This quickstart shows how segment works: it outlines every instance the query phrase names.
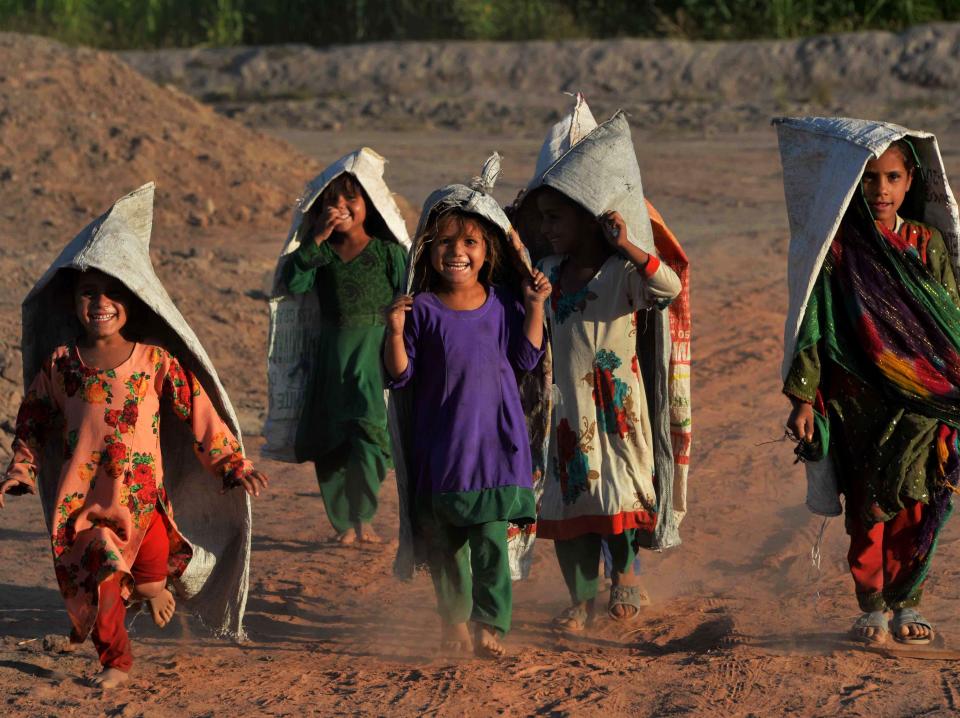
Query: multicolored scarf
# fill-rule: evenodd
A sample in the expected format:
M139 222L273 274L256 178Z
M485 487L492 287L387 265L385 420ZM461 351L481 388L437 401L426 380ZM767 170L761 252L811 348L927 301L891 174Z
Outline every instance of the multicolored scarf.
M863 209L853 206L843 221L824 264L824 269L811 298L798 342L798 351L821 340L831 360L908 411L937 421L938 480L930 485L930 500L916 551L916 558L927 557L950 510L950 497L960 481L960 454L957 429L960 425L960 311L947 291L928 270L917 248L898 234L872 221Z

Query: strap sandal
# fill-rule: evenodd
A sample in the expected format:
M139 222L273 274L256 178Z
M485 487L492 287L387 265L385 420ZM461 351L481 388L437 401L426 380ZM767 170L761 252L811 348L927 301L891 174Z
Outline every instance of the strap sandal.
M638 585L627 586L623 585L616 585L611 588L608 606L608 614L615 621L629 621L635 619L639 614L641 608L650 605L651 601L643 587ZM628 611L625 615L618 615L613 612L614 606L628 606L634 609L632 613Z
M932 641L934 633L931 623L923 617L919 611L913 608L896 609L891 624L893 639L900 643L915 645L927 645ZM922 626L928 629L929 633L925 636L913 636L909 635L905 636L900 635L901 628L910 625L915 625Z
M864 612L854 623L851 629L850 634L852 639L860 642L879 645L885 643L889 635L888 626L888 621L884 611ZM867 629L874 629L870 634L866 633Z
M592 615L584 605L574 605L567 608L552 620L552 624L555 629L571 633L582 633L592 622Z

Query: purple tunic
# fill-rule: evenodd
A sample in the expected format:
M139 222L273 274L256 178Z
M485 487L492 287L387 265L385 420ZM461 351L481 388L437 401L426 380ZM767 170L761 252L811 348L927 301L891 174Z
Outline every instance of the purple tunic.
M458 311L446 307L437 296L427 291L416 296L405 326L404 343L410 364L398 380L387 381L388 386L395 389L410 384L413 390L414 435L412 478L418 495L478 492L509 487L532 489L532 466L528 435L517 383L517 373L535 369L544 351L533 346L523 332L524 308L512 293L500 287L489 288L486 302L476 310Z

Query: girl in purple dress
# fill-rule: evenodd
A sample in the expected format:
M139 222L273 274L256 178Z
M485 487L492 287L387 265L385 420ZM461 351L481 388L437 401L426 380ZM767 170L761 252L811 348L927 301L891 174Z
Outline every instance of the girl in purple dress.
M523 283L523 301L495 282L502 247L507 247L509 222L493 199L478 186L450 185L428 198L414 250L414 287L418 294L401 296L388 307L384 362L390 388L408 387L412 394L412 437L409 461L415 533L432 574L442 625L442 643L449 651L473 648L478 655L497 659L505 653L499 638L511 627L512 592L507 549L508 523L531 524L536 518L530 447L517 377L536 368L543 355L544 302L552 290L544 274L533 270ZM468 619L474 623L473 642L467 627Z

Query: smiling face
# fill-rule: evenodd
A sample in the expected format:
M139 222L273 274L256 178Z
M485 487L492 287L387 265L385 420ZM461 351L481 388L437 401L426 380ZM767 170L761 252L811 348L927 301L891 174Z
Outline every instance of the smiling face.
M598 226L596 222L585 210L562 194L550 188L545 188L536 195L536 204L541 216L540 231L543 238L550 244L553 251L558 254L572 254L581 242L597 233Z
M76 314L89 340L93 341L107 339L120 333L128 319L128 309L131 303L130 291L118 280L97 270L90 270L79 275L74 288L74 304Z
M892 230L896 224L896 216L912 184L913 174L907 166L903 151L898 147L889 147L879 158L868 161L861 181L863 193L874 219Z
M434 237L429 244L429 257L430 265L448 289L470 287L478 282L480 272L487 258L487 240L479 222L472 218L452 215L445 215L438 219Z
M366 204L363 193L355 180L350 175L344 174L338 177L324 190L321 202L321 216L326 216L327 209L334 208L341 218L333 228L335 232L346 234L357 228L363 228L367 215Z

